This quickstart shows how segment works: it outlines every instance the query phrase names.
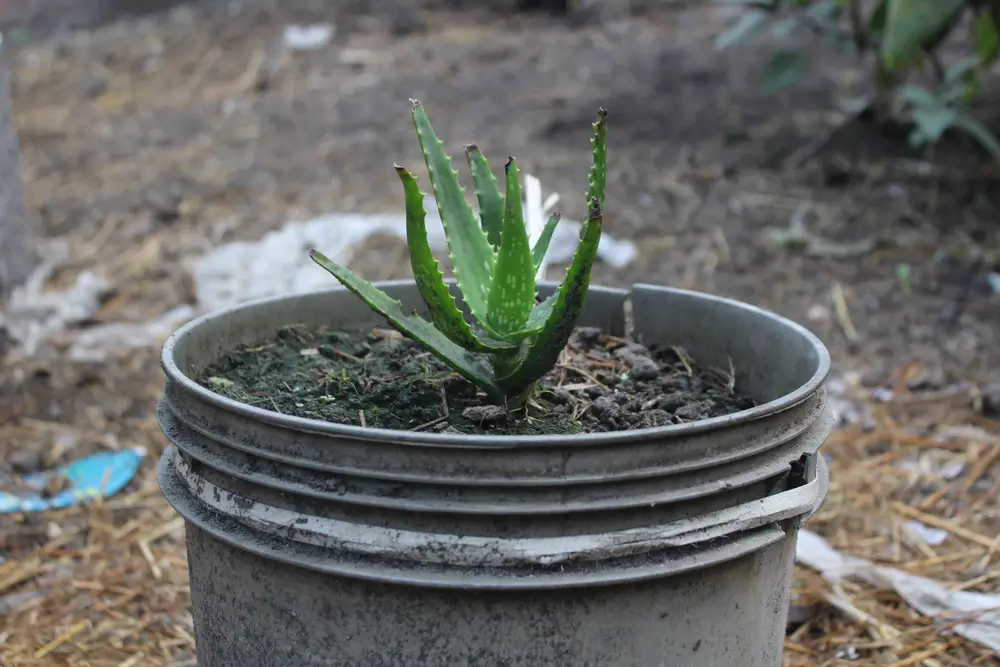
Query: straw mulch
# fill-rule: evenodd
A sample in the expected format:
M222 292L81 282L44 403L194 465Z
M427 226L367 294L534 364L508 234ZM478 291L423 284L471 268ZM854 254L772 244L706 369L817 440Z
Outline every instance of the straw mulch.
M194 654L182 524L158 493L153 472L159 437L152 422L144 419L129 436L151 444L151 455L132 490L89 506L6 522L2 547L9 557L0 564L0 643L5 667L28 665L194 665ZM831 463L832 484L826 504L806 527L825 536L840 551L944 582L960 590L997 591L1000 552L1000 421L988 419L969 406L967 390L958 389L943 396L904 392L888 401L868 400L875 427L854 426L838 430L823 448ZM848 582L833 585L801 567L797 574L793 615L800 618L786 641L785 665L924 665L928 667L998 664L991 652L948 631L960 618L924 618L908 609L895 594ZM48 442L62 434L86 441L96 434L86 426L24 420L2 426L2 437ZM931 546L902 528L910 518L949 533L940 546Z
M954 589L992 593L998 592L1000 545L1000 420L985 417L973 407L980 404L975 391L961 385L925 394L906 390L906 377L919 369L910 365L888 378L888 386L896 385L897 394L867 400L872 424L838 429L821 450L831 459L831 488L823 508L805 526L823 536L840 552L943 582ZM801 567L797 574L798 601L808 619L786 639L787 665L875 664L936 666L998 664L997 655L948 631L967 616L925 618L912 611L895 594L852 582L832 584ZM911 519L948 534L940 545L934 546L905 526Z
M997 591L1000 477L1000 421L977 404L973 385L949 385L955 375L987 374L998 352L982 342L997 325L992 301L969 297L949 354L961 360L941 381L918 382L941 371L924 338L911 344L894 333L931 317L952 285L918 278L930 254L962 244L965 236L927 237L901 250L837 260L794 257L764 242L760 229L799 204L747 195L734 215L735 190L754 176L726 185L721 165L707 163L673 130L639 107L674 109L686 131L715 141L723 111L706 112L705 104L729 104L720 63L704 57L705 39L719 27L665 16L655 25L645 20L603 60L590 57L609 39L599 28L565 29L558 24L522 23L517 31L451 16L441 31L421 35L419 25L387 25L361 11L337 20L336 49L294 55L280 49L283 24L330 19L306 2L273 3L249 13L201 19L180 13L164 23L124 24L56 46L27 47L16 59L17 121L30 200L46 237L68 241L72 256L54 275L52 286L64 286L88 269L111 280L114 288L87 323L146 320L194 299L186 260L222 242L258 237L285 221L334 210L399 210L393 159L418 164L404 101L415 94L433 99L435 121L458 137L539 156L534 167L547 186L568 196L578 191L586 161L552 118L579 113L582 141L595 106L594 81L569 77L589 57L587 76L643 93L643 99L617 98L615 166L608 183L621 197L614 233L639 240L642 255L626 270L598 269L600 283L644 279L727 293L815 322L834 351L839 369L890 358L889 370L857 394L871 416L839 430L826 445L833 481L825 507L807 524L841 550L970 590ZM0 517L0 665L178 666L195 664L182 524L158 493L154 466L165 444L152 415L162 384L155 343L94 362L68 362L57 354L70 335L63 333L37 359L0 358L0 474L48 467L97 450L141 446L149 452L138 477L123 493L89 506L38 515ZM948 632L952 618L927 619L912 612L893 594L850 582L834 586L805 570L798 572L794 628L787 641L786 665L997 665L984 649ZM876 189L869 173L859 190L796 191L795 197L830 204L827 224L850 218L852 235L881 229L899 201L851 203ZM373 280L404 276L397 242L370 242L358 254L353 267ZM926 192L947 209L950 191L917 183L910 189L908 235L932 234L920 196ZM912 518L949 534L937 547L915 539L903 526ZM914 291L902 293L884 261L912 263ZM834 283L838 297L815 321L809 306L827 298ZM771 101L745 114L775 123ZM882 294L880 312L864 306L863 293ZM865 342L875 340L880 348L865 357ZM648 85L676 72L680 81ZM526 150L544 137L544 151ZM625 83L616 66L637 78Z

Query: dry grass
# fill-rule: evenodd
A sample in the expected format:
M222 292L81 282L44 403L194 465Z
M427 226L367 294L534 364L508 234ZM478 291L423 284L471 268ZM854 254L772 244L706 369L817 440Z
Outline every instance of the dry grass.
M821 450L831 459L831 486L827 501L806 527L824 536L838 551L942 582L954 589L996 593L1000 572L996 562L1000 531L1000 463L1000 422L987 419L969 407L968 392L945 392L924 396L903 390L888 402L868 401L875 423L871 429L854 426L836 431ZM947 632L963 618L925 618L912 611L895 594L852 583L831 584L801 567L797 574L798 604L816 604L818 613L792 632L786 641L787 665L869 664L874 665L967 665L998 664L993 652ZM949 533L943 543L933 547L903 525L911 519ZM905 387L905 376L916 369L910 365L897 375L897 386ZM853 648L859 658L846 660Z

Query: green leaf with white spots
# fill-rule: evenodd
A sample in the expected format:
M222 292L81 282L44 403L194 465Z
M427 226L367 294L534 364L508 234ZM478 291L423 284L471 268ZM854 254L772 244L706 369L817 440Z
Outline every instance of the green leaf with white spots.
M449 339L431 323L417 315L406 315L398 301L348 269L329 259L314 249L309 255L317 264L329 272L341 283L374 310L382 315L400 331L422 345L451 368L484 391L494 400L503 401L506 393L494 382L494 374L485 359L470 352Z
M407 241L415 283L430 312L433 325L455 343L467 349L477 351L512 349L515 345L496 341L478 339L464 318L446 284L427 238L426 213L423 203L424 196L414 176L404 168L397 165L396 169L404 188L405 200Z
M491 245L495 248L499 248L501 240L501 232L503 221L504 197L500 190L496 179L489 167L486 157L474 143L465 148L467 159L474 182L480 215L481 225Z
M512 344L516 344L528 337L538 333L543 327L550 313L558 293L554 293L540 303L536 303L533 307L527 321L522 328L514 332L508 333L503 336L504 340ZM484 338L481 334L479 338Z
M518 331L526 323L534 305L535 284L533 259L529 239L524 221L518 168L514 159L510 158L505 167L506 181L506 191L501 242L488 301L488 313L489 321L495 331L502 336Z
M555 213L548 218L541 234L537 240L532 250L533 258L533 262L536 274L548 250L552 237L561 217L559 213Z
M591 202L589 219L581 229L580 240L571 265L564 280L557 293L543 327L531 344L519 366L512 373L497 378L498 384L510 394L522 395L524 388L532 385L546 373L553 368L576 326L583 307L590 282L592 267L595 260L602 232L602 209L596 197Z
M471 313L487 330L491 329L487 319L487 300L496 261L496 255L487 237L468 202L450 158L445 151L442 141L436 136L424 109L419 101L413 100L412 116L429 174L444 229L457 282Z

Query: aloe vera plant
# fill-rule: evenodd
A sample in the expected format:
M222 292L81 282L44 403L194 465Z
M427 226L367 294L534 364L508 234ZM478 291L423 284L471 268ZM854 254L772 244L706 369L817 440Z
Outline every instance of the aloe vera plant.
M474 322L470 324L458 307L428 243L422 192L415 177L400 165L395 167L404 189L407 240L414 279L431 319L403 312L402 304L350 270L312 249L309 256L406 336L412 338L487 394L488 398L512 410L523 406L539 379L554 367L581 314L602 231L602 220L606 183L606 111L601 108L593 125L593 160L587 192L588 212L574 257L560 288L544 301L537 298L535 277L560 216L553 214L532 248L524 221L518 166L512 157L505 163L505 187L502 193L483 153L473 144L464 149L475 186L479 215L474 212L441 140L436 136L422 103L412 99L412 117L444 228L456 282Z

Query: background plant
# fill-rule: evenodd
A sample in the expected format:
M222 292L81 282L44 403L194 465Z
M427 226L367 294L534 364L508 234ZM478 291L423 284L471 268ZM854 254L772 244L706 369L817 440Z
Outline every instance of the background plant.
M471 208L452 163L419 101L413 101L412 117L442 221L457 284L474 323L470 324L452 296L430 248L425 223L424 197L414 176L401 166L395 166L405 194L407 240L414 279L432 320L403 312L402 304L343 266L312 249L310 256L376 312L485 392L489 398L512 409L522 407L538 380L554 366L576 325L584 303L602 231L602 215L606 183L606 112L601 109L593 126L593 160L587 193L589 218L581 228L579 244L560 289L543 301L537 298L535 275L547 251L560 215L551 216L533 248L524 222L518 166L512 157L505 165L505 192L501 192L484 154L473 144L464 150L475 186L480 215Z
M714 0L720 4L739 4L746 8L739 19L715 40L718 50L767 34L780 38L805 29L830 47L847 49L862 57L873 56L875 72L874 106L913 124L910 141L914 147L937 141L946 130L953 128L969 134L1000 161L1000 143L988 129L968 112L968 106L978 94L982 79L996 61L1000 48L1000 0L778 0ZM802 79L808 69L808 57L803 51L786 49L775 54L765 66L761 76L762 89L771 93ZM963 23L971 26L972 48L962 59L948 66L942 63L939 50ZM934 83L928 86L911 82L913 74L930 70Z

